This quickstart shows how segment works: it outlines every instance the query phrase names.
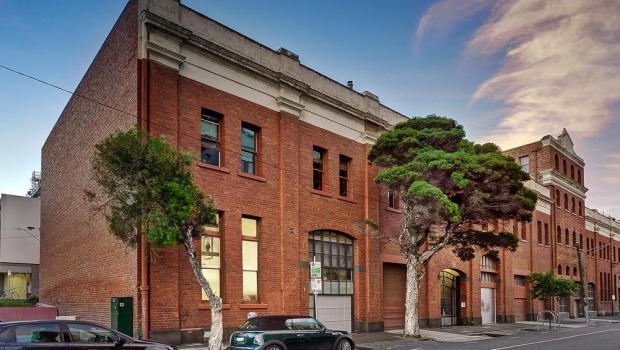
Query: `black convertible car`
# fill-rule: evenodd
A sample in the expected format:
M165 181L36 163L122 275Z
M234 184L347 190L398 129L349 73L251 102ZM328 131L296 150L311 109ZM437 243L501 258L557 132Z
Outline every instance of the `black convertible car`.
M250 318L231 335L230 345L226 350L293 350L297 349L312 350L352 350L356 348L354 342L347 331L340 331L330 330L325 327L317 320L308 316L263 316Z

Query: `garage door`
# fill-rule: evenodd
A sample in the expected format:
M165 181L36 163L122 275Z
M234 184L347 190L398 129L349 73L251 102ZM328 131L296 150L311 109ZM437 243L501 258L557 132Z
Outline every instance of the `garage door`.
M352 328L352 295L318 295L317 304L318 302L317 318L323 325L330 329L337 330L342 330L351 332Z
M516 322L521 321L526 321L527 319L526 314L527 316L527 299L514 299L513 309L515 320Z
M383 265L383 320L385 330L403 329L405 321L405 295L406 287L405 283L406 279L406 266L401 264L386 264Z

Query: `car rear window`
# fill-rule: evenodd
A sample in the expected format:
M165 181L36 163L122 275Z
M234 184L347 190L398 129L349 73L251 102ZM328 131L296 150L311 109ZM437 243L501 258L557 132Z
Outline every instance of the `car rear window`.
M245 323L240 326L239 330L254 330L258 331L277 330L282 330L286 329L284 325L284 319L280 318L267 318L258 317L254 318L248 319Z

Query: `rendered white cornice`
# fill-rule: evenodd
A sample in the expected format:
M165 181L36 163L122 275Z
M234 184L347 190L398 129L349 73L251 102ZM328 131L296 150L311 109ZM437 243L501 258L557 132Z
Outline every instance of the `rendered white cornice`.
M539 182L544 185L547 186L551 185L560 187L567 190L581 199L585 201L586 196L587 188L583 186L568 179L565 175L558 171L554 169L546 169L539 172Z
M550 189L532 180L528 180L528 181L524 183L524 186L536 192L537 196L538 196L538 200L536 204L536 210L544 213L550 216L553 200L550 196Z
M399 113L379 104L378 97L370 93L361 93L350 91L343 85L304 66L290 53L285 50L273 51L247 38L248 52L236 52L213 41L202 37L203 33L197 33L145 10L141 15L141 19L148 29L147 50L149 58L170 66L182 63L185 58L181 53L184 48L232 69L274 86L286 86L286 90L294 90L296 95L302 96L306 101L310 99L357 119L371 122L386 130L393 126L383 116L389 114L389 120L406 120ZM308 104L296 98L291 98L288 93L273 96L280 111L299 115ZM321 81L320 85L337 90L336 94L350 96L349 100L329 95L314 87L316 83L309 84L298 78L304 76L310 76ZM269 52L270 67L252 58L251 50L261 50ZM239 34L224 27L223 31L237 41ZM201 69L210 69L201 65L201 61L192 63ZM209 19L201 16L200 21L214 23ZM191 28L198 28L195 23ZM387 111L380 112L381 108Z

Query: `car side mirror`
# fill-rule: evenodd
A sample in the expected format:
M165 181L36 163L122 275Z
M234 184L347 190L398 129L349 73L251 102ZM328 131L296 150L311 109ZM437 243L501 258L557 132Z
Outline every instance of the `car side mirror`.
M322 327L321 327L320 331L321 333L325 333L327 329L328 328L324 326Z
M114 343L115 347L119 347L123 346L126 342L126 339L122 337L119 337Z

